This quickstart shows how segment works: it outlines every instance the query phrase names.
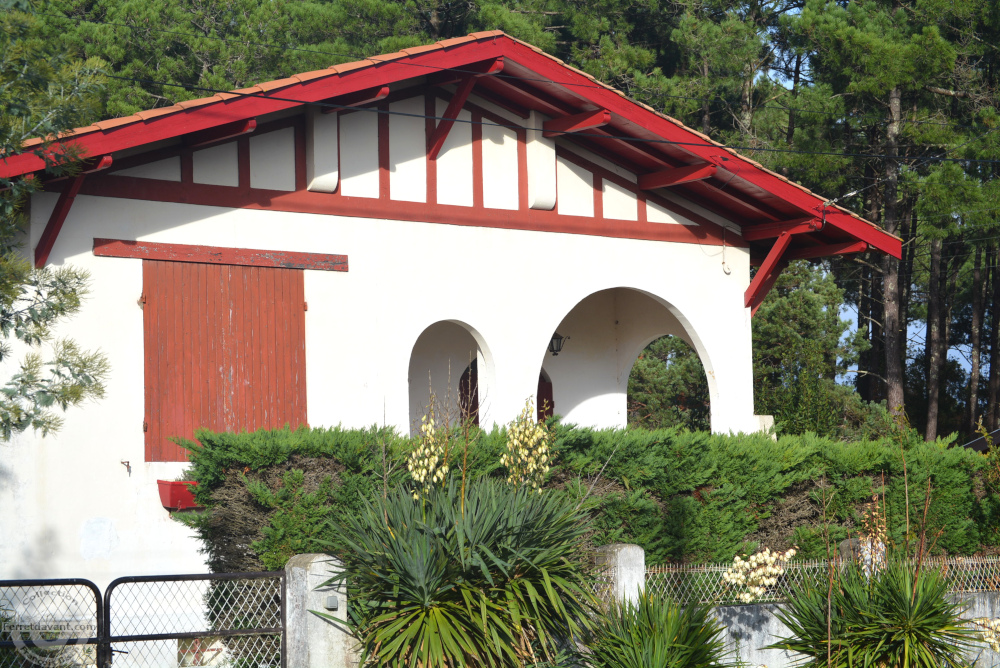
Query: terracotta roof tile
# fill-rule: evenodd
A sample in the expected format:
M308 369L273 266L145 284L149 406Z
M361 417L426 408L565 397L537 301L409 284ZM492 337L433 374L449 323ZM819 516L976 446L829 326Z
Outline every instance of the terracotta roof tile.
M212 95L214 96L180 102L175 105L185 109L189 109L213 103L218 102L224 99L219 95Z
M258 86L261 90L265 92L298 84L299 82L296 78L292 77L259 83Z
M138 112L135 116L144 121L160 116L176 113L183 110L181 106L173 105L175 106L160 108Z
M378 63L375 61L366 59L366 60L357 61L343 64L332 67L331 70L335 70L338 74L343 74L355 70L373 66Z
M423 53L431 51L440 50L443 48L439 42L431 44L408 48L401 49L402 52L410 56L414 56Z
M297 74L293 77L302 83L320 78L335 76L336 72L329 68L326 69Z
M261 87L256 85L248 88L238 89L231 92L240 95L255 94L259 93L264 92Z
M101 130L107 130L116 127L138 122L142 120L138 115L132 115L130 116L120 117L96 122L93 124Z
M437 43L441 48L445 49L457 46L475 40L468 36L462 36L448 39L437 42Z
M505 32L497 30L495 31L486 31L471 33L468 37L478 40L483 40L497 37L501 36L505 36Z

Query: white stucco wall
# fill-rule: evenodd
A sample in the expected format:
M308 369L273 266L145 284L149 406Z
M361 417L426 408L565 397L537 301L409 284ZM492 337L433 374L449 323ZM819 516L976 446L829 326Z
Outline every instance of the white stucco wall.
M199 245L348 255L350 272L305 271L308 422L313 426L389 424L407 433L426 405L428 370L440 398L451 360L451 391L456 397L459 377L474 354L478 361L481 425L509 422L535 392L542 368L553 382L555 410L570 422L601 427L624 425L628 375L637 353L659 335L676 334L693 344L709 375L713 431L756 431L760 425L753 415L750 316L742 301L749 279L749 253L733 247L724 250L716 246L404 221L190 205L80 195L50 254L49 265L73 264L92 273L92 291L81 311L58 332L108 354L113 369L104 400L66 412L63 430L46 438L29 433L0 446L0 578L87 576L102 586L122 575L205 571L197 540L160 506L156 481L178 479L184 463L144 463L143 316L137 301L142 292L142 260L93 256L94 237ZM378 114L361 111L339 115L339 140L330 116L323 120L326 143L307 154L307 184L321 192L339 187L344 195L379 198ZM594 173L554 154L552 142L527 134L528 206L579 216L594 215ZM485 207L508 210L518 205L515 132L484 126ZM428 182L414 176L427 163L410 139L425 132L423 120L392 116L389 126L411 137L390 141L389 197L401 201L424 201ZM471 126L457 122L436 164L438 203L473 205ZM250 138L251 183L278 189L293 189L293 133L288 128ZM196 180L234 184L235 145L227 144L195 153ZM603 213L610 218L634 220L638 211L634 194L603 180ZM33 198L30 249L36 245L58 196L41 192ZM173 180L172 160L130 173ZM671 226L691 222L648 206L651 221ZM546 351L556 330L569 339L558 358ZM393 103L398 110L420 111L416 104Z

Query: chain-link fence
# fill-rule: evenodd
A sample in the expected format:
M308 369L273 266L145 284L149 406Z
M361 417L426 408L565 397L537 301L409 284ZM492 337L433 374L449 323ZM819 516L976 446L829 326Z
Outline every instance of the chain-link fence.
M704 603L727 604L746 602L740 596L747 592L747 586L730 582L724 577L734 565L728 564L673 565L652 566L646 569L646 591L663 594L682 604L696 601ZM989 591L1000 591L1000 557L931 557L925 559L923 567L937 569L945 575L953 593L967 593ZM784 602L793 589L809 580L824 581L829 577L830 562L819 560L815 561L793 561L784 566L774 585L765 587L765 593L753 596L754 603ZM610 594L610 588L604 584L601 590L606 597ZM840 562L834 561L833 568L839 567Z
M258 668L282 666L284 586L283 572L123 578L111 583L105 595L108 635L114 666L150 668L164 666L244 666Z
M96 666L98 659L98 643L102 621L102 599L98 588L87 580L65 579L61 580L36 580L0 581L0 668L21 668L77 666Z

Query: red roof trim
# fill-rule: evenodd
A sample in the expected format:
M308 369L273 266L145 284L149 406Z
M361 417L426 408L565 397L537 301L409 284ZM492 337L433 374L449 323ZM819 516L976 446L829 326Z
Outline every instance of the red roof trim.
M505 56L525 70L550 81L568 94L581 99L581 104L605 109L622 123L645 131L648 139L660 138L703 162L716 165L727 158L726 170L732 171L735 162L739 163L738 177L807 214L823 217L829 227L899 258L901 254L901 241L842 208L826 206L823 198L729 149L721 146L696 131L644 105L629 100L621 93L533 47L497 31L477 34L443 43L330 68L328 77L312 73L262 84L241 92L252 94L240 97L223 94L108 121L80 129L61 141L77 145L90 155L107 154L299 106L303 102L318 102L367 88L415 78L431 73L428 67L460 69L469 63ZM30 151L0 161L0 177L8 178L44 169L44 160ZM38 146L37 139L28 145Z

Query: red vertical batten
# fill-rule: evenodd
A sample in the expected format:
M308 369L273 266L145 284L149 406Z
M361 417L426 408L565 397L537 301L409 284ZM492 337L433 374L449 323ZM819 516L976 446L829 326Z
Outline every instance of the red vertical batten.
M306 134L304 124L300 121L293 126L294 138L294 166L295 172L294 177L296 190L301 191L306 190L307 186L306 147Z
M305 424L304 278L301 270L277 268L145 260L143 266L145 303L144 308L146 440L146 461L185 461L187 451L167 439L172 436L192 437L199 426L220 431L237 431Z
M429 204L437 204L437 179L436 160L431 159L429 153L431 139L436 128L436 97L432 95L426 95L425 98L425 148L427 152L426 159L427 179L426 177L427 191L426 202Z
M526 144L527 142L527 132L522 129L517 130L518 172L518 184L519 210L527 210L529 205L528 198L528 179L527 156Z
M248 136L241 136L237 141L238 163L238 186L241 191L249 192L250 188L251 180L250 144L250 140Z
M185 150L180 155L180 171L181 183L188 184L193 183L193 152L189 150Z
M473 193L473 207L481 209L484 205L484 184L483 151L482 139L483 135L483 117L481 113L474 111L472 115L471 135L472 149Z
M377 141L378 151L380 199L390 199L390 145L389 128L390 124L389 107L387 103L381 103L378 108Z

